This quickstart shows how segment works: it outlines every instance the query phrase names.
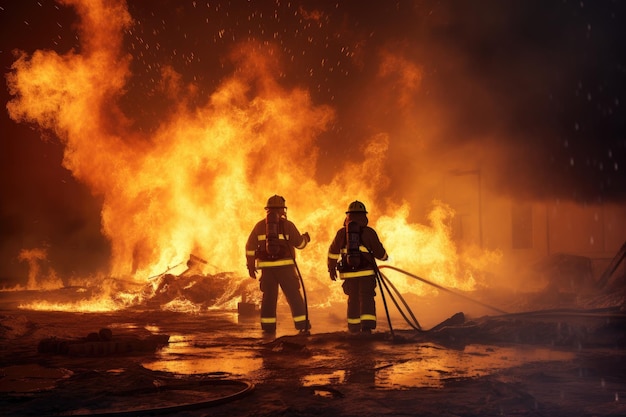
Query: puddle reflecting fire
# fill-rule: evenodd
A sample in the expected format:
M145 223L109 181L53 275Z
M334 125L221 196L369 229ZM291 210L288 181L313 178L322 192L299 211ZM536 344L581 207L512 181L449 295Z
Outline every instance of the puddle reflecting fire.
M328 385L337 384L342 384L346 382L346 370L338 370L332 372L329 374L317 374L304 376L301 381L302 386Z
M200 338L184 335L171 335L169 344L160 351L156 360L142 363L145 368L157 371L163 371L186 375L211 373L211 374L227 372L236 375L246 375L262 368L262 360L249 351L235 349L231 346L217 346L207 343Z
M440 348L434 345L423 345L418 347L417 354L399 357L394 360L385 360L384 351L376 358L359 360L358 366L349 367L331 372L306 375L301 380L302 386L331 385L349 383L369 383L379 389L397 389L423 387L443 387L446 381L451 379L481 377L503 369L519 366L525 363L548 361L567 361L575 358L575 353L544 348L524 346L499 347L495 346L474 345L466 346L463 351Z

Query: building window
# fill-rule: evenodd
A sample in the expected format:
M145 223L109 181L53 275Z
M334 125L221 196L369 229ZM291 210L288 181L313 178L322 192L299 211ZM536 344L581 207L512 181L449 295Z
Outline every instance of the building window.
M512 245L513 249L528 249L532 248L532 233L533 227L532 208L531 204L521 203L523 204L513 204L511 209L512 229Z

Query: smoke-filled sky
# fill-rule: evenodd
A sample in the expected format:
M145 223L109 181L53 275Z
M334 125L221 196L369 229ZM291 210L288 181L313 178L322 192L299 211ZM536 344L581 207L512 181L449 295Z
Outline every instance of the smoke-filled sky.
M199 188L241 175L251 177L241 186L228 182L233 194L252 194L252 198L238 197L220 204L205 196L184 200L212 208L209 214L188 209L194 216L212 216L228 227L228 216L240 216L245 201L258 218L267 196L302 184L302 194L327 192L326 198L343 206L354 198L370 199L381 214L405 200L419 214L437 194L441 179L454 170L481 170L486 187L494 193L537 201L560 199L589 203L626 200L626 56L624 52L626 3L618 1L519 0L451 1L159 1L131 0L119 3L102 22L91 11L100 10L100 1L0 0L0 53L5 85L2 94L0 177L0 283L12 282L25 275L26 264L18 256L25 249L42 248L60 275L87 274L107 267L112 257L123 265L131 252L134 272L160 256L144 241L158 239L152 234L116 243L115 237L136 225L123 214L151 213L130 206L143 198L155 206L182 195L165 192L183 165L195 166L195 152L230 173L226 176L194 167L192 184ZM57 79L45 85L54 96L18 77L32 78L52 60ZM151 178L158 183L157 172L163 174L163 187L114 192L124 177L128 184ZM222 143L193 142L201 130L226 139L219 152L224 161L209 156L205 146L219 148ZM254 131L264 138L276 130L276 147L264 141L255 151ZM175 139L185 124L194 128L184 147ZM273 124L260 114L285 114L285 123ZM168 239L179 238L182 221L169 232ZM234 125L247 126L229 136L224 131ZM356 189L346 185L352 182L367 189L360 197ZM294 205L304 218L305 201ZM208 249L193 242L186 250ZM282 173L274 178L267 173L271 168ZM177 158L157 157L172 152ZM234 168L245 165L245 175ZM316 209L324 200L311 201ZM98 116L83 112L88 107Z

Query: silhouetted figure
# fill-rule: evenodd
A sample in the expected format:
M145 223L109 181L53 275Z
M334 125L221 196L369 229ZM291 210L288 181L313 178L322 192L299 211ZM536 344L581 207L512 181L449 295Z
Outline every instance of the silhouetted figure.
M246 252L247 266L250 277L256 279L256 269L261 269L260 288L262 292L261 317L261 327L263 331L272 333L276 331L277 318L276 314L279 285L282 290L290 307L296 329L306 333L311 326L307 319L306 308L300 290L300 284L295 262L295 249L304 249L310 240L308 233L301 234L293 222L287 220L285 200L282 196L274 195L268 199L266 210L266 218L259 221L255 226L250 234L246 244Z
M376 328L376 320L375 293L376 283L375 258L382 260L387 260L388 256L374 229L368 226L367 210L361 201L354 201L349 206L344 223L344 227L338 230L335 237L330 246L328 254L328 270L332 281L336 280L338 275L343 281L342 287L344 292L348 297L347 313L348 329L350 333L369 333Z

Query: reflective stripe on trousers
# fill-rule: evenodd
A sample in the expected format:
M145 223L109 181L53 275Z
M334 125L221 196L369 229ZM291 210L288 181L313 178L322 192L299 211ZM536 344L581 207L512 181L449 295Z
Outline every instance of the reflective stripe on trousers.
M366 270L362 270L350 272L339 272L339 277L342 279L346 279L362 277L371 276L375 276L375 271L372 269L368 269Z
M357 318L348 318L347 320L348 324L359 324L363 321L376 321L377 319L375 315L368 314L364 314Z

